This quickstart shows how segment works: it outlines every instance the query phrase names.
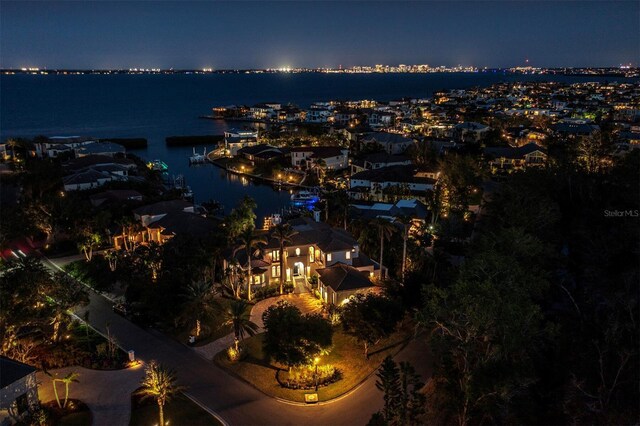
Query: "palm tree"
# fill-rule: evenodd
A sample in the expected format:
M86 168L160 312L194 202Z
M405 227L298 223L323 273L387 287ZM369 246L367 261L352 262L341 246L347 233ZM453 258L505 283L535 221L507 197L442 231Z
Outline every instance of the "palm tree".
M297 234L297 231L293 230L289 224L277 224L274 230L273 237L278 241L279 245L279 252L280 274L279 280L280 286L279 292L283 295L284 273L284 264L285 248L288 244L292 242L292 237Z
M239 340L244 339L245 333L250 336L256 335L259 326L250 320L250 307L249 303L242 299L238 299L231 301L224 314L225 316L225 321L223 325L233 325L235 340L234 342L236 351L238 351L238 346Z
M235 249L234 254L240 250L244 249L247 256L247 297L249 301L252 300L251 286L252 284L252 274L251 259L252 255L259 246L260 245L265 245L267 242L264 236L256 234L253 228L246 228L241 233L239 237L240 245Z
M233 258L224 272L222 281L220 286L222 294L230 295L237 299L240 299L240 293L242 282L242 278L240 274L241 268L238 263L237 259Z
M109 269L113 272L115 272L117 268L117 264L119 257L118 251L114 250L116 249L112 249L107 251L104 253L104 258L108 261L109 267Z
M46 374L52 377L52 384L56 401L59 407L63 409L66 407L68 401L69 391L69 386L73 383L77 383L78 381L79 373L73 372L69 372L65 377L61 378L54 377L49 373L45 369L45 374ZM65 396L64 401L61 405L57 389L57 382L63 382L65 386Z
M82 240L80 242L78 245L79 250L83 252L85 256L86 261L89 262L91 261L94 249L98 247L103 241L102 237L99 233L91 232Z
M322 175L324 174L324 169L327 165L325 160L323 158L319 158L313 161L313 166L316 172L317 178L318 176L318 181L321 182Z
M345 190L339 190L328 194L327 203L327 220L328 222L329 210L330 208L335 209L335 214L342 216L342 221L343 229L347 230L348 214L350 204L350 200L348 195Z
M182 319L188 324L195 324L195 338L199 337L202 330L202 322L213 317L219 308L219 304L214 300L214 293L211 284L205 281L191 283L187 285L183 294L184 303L182 307Z
M177 379L175 372L160 364L155 361L151 361L145 370L145 376L141 383L142 387L135 394L142 395L142 399L151 398L155 399L158 405L159 411L159 425L165 426L164 415L164 406L173 396L185 388L176 384Z
M383 279L384 277L383 264L384 242L386 240L390 240L391 236L396 229L392 223L385 219L381 218L374 219L374 224L377 229L379 233L380 239L380 259L379 263L380 269L380 278Z
M402 226L403 235L403 250L402 255L401 276L402 282L404 285L406 265L407 251L407 243L409 231L411 227L412 221L410 216L402 215L397 218L397 222Z

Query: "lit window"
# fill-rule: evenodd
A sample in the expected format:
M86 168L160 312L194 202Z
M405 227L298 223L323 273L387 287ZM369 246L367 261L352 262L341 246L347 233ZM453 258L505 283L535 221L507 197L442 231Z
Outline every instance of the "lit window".
M314 252L314 248L312 247L310 247L309 250L309 260L310 262L314 262L315 260Z
M280 254L279 250L276 250L272 251L272 260L275 261L279 261L280 259Z
M300 256L301 250L300 252L300 248L296 248L295 251L296 256Z
M271 267L271 275L273 278L277 278L280 277L281 272L279 264Z
M351 259L351 251L346 251L346 259Z
M327 253L326 258L328 263L329 262L332 260L332 255L331 253Z

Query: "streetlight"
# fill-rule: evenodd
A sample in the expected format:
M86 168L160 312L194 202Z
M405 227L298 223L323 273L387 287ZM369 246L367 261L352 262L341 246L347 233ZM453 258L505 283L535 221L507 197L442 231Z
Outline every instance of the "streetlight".
M314 374L315 382L315 392L319 391L318 390L318 367L319 357L315 357L314 361L315 367L315 376Z

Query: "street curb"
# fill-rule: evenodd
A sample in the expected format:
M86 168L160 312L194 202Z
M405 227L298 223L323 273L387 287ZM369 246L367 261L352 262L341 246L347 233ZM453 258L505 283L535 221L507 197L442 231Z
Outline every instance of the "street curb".
M220 415L203 404L196 398L188 393L183 391L182 393L193 402L201 408L217 419L217 420L225 426L230 426Z

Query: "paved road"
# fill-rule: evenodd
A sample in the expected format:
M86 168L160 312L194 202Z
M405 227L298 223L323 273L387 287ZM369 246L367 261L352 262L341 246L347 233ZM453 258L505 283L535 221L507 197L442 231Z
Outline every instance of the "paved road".
M95 328L104 332L106 323L110 324L111 333L115 335L122 346L134 350L137 357L145 361L154 359L175 369L181 384L188 386L188 392L206 406L217 413L231 425L365 425L372 414L382 406L382 396L375 386L375 376L370 377L359 389L346 397L330 404L313 406L298 406L284 403L267 396L240 380L228 374L210 361L205 360L188 347L174 341L157 331L143 329L113 312L111 302L94 291L90 291L90 302L88 306L78 310L77 314L81 317L86 309L90 311L89 321ZM422 341L414 341L396 358L411 361L419 372L426 378L428 372L426 347Z

